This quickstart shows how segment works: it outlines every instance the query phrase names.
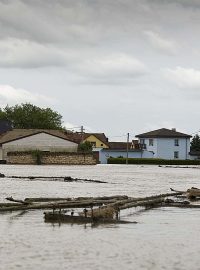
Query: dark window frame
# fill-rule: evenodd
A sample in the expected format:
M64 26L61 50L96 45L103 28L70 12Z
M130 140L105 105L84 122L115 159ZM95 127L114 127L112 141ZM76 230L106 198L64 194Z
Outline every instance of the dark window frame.
M154 146L154 140L153 139L149 139L149 146Z
M174 146L179 146L179 139L174 139Z
M178 159L179 157L179 151L174 151L174 159Z

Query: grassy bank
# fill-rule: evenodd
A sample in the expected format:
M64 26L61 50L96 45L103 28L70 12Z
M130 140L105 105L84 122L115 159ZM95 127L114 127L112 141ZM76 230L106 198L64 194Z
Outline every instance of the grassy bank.
M128 160L128 164L146 164L163 165L200 165L200 160L168 160L162 159L144 158L129 158ZM108 164L126 164L126 158L109 158L108 160Z

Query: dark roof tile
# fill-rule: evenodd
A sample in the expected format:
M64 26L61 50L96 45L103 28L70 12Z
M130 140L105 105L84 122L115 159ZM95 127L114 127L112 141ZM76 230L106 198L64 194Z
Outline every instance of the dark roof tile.
M156 130L141 134L137 135L136 136L136 137L141 138L181 138L179 137L185 138L189 138L193 136L179 132L175 131L177 130L171 129L162 128L157 130Z
M13 141L27 137L38 134L43 132L54 136L57 137L74 142L74 141L71 140L66 136L64 131L60 130L56 130L38 129L14 129L10 131L8 131L0 135L0 144L6 143L12 141Z
M109 148L111 149L126 150L127 148L127 142L109 142ZM133 143L129 142L128 147L130 149L132 148L132 144Z

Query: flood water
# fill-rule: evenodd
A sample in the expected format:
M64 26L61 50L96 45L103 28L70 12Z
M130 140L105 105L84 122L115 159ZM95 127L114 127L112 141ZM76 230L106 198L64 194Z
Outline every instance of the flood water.
M39 210L24 212L23 211L0 214L0 269L4 270L21 269L77 269L87 270L92 269L96 270L147 269L173 269L178 270L182 269L193 270L200 269L200 209L157 208L146 211L142 210L138 211L132 209L121 212L121 218L132 221L137 221L137 224L103 225L94 228L89 225L52 224L44 223L43 212ZM107 184L73 182L69 183L58 181L31 181L20 179L0 178L0 202L5 202L5 197L11 196L18 199L23 199L27 197L67 197L90 196L128 195L137 197L170 192L169 188L184 189L200 186L200 168L168 168L155 166L117 165L77 166L20 166L0 165L0 172L8 176L68 176L107 181Z

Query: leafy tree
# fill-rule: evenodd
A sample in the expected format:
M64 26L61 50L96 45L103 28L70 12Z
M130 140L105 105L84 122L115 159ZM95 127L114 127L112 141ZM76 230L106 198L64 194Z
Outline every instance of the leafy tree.
M0 120L9 120L12 124L13 128L35 129L62 129L62 116L58 113L49 108L41 108L36 106L29 103L25 103L25 104L16 105L11 107L7 105L4 109L0 109Z
M84 153L91 153L92 151L92 144L90 142L86 141L87 142L80 143L78 147L78 151Z
M5 113L0 107L0 120L7 120L7 118Z
M191 150L196 151L200 151L200 138L198 134L196 134L193 138L191 142Z

